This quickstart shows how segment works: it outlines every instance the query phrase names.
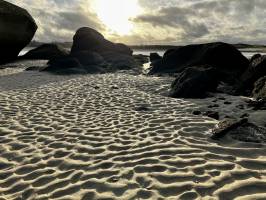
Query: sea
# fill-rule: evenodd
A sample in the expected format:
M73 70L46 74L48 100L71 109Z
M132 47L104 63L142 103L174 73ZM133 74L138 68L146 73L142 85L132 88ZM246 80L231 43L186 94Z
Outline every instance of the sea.
M246 58L251 58L253 55L258 53L264 55L266 55L266 53L265 49L259 48L251 48L253 49L248 48L246 49L240 49L240 50L244 56L248 57ZM162 56L163 56L166 50L158 49L133 49L134 54L136 55L140 54L148 56L151 54L149 53L157 53ZM20 52L20 56L23 55L29 51L35 48L33 47L26 47Z

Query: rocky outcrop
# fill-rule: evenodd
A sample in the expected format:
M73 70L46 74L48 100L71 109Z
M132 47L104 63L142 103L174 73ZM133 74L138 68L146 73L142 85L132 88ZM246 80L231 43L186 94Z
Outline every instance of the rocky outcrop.
M263 77L256 81L255 86L254 84L254 88L252 92L252 96L257 99L262 99L266 100L266 76Z
M248 59L241 54L235 47L229 44L218 42L220 43L211 43L195 45L190 45L171 50L166 53L161 60L153 63L149 74L174 73L182 72L185 69L189 67L194 66L209 65L224 73L224 76L218 77L224 81L232 81L232 76L233 78L237 77L244 72L247 68L249 63Z
M262 127L257 126L253 123L249 123L247 119L243 119L239 121L234 120L230 119L228 119L219 123L216 128L213 129L211 138L215 140L218 140L222 138L227 136L239 141L246 142L261 143L265 143L266 141L266 129Z
M112 42L105 39L104 36L95 30L91 28L87 27L83 27L78 30L77 31L73 38L73 45L71 51L71 53L75 53L81 51L89 51L96 52L100 54L108 52L115 52L119 54L132 55L133 51L130 48L123 44L117 44Z
M21 57L24 59L31 59L48 60L55 59L63 57L68 55L69 53L68 51L56 44L44 44L36 48L31 50L23 56Z
M170 96L176 98L204 98L208 96L208 92L213 92L215 91L217 87L219 82L217 78L218 74L218 72L213 68L209 66L201 66L197 67L192 67L188 68L181 73L172 84L170 92Z
M266 76L266 56L261 56L258 54L257 54L252 57L252 58L248 68L243 74L240 78L240 82L236 87L236 94L239 95L243 95L250 96L252 93L253 88L254 90L254 85L256 81L260 78L264 76ZM262 84L257 83L257 87ZM255 89L256 91L259 89Z
M1 55L0 59L0 63L7 62L16 59L19 53L25 46L29 44L33 37L37 29L37 26L34 20L28 12L24 9L12 4L2 0L0 0L0 55Z

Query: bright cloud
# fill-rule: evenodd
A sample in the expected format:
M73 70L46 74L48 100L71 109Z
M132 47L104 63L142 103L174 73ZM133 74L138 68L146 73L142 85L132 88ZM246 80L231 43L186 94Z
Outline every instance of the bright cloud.
M27 9L34 16L39 28L34 40L47 41L71 41L73 35L78 28L84 26L89 26L98 30L110 39L120 42L135 44L182 44L215 41L222 41L234 43L246 42L251 43L266 44L266 7L266 0L130 0L131 3L124 3L128 0L123 0L123 9L120 1L119 5L114 3L120 0L105 0L109 2L109 7L113 4L111 14L107 12L105 8L96 8L95 5L106 6L103 0L9 0L9 1ZM136 7L132 9L132 1ZM115 17L108 19L113 15ZM134 10L135 8L139 11Z

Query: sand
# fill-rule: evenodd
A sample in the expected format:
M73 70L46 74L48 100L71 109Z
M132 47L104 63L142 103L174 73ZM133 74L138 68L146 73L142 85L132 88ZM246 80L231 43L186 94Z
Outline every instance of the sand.
M81 76L58 76L37 72L17 72L7 73L0 71L0 199L81 199L85 200L102 199L162 199L265 199L266 193L266 147L260 144L244 143L230 140L214 141L210 139L210 130L219 122L210 118L191 114L193 110L202 109L214 101L221 106L216 109L223 115L239 115L248 111L235 108L239 104L244 104L246 98L226 96L234 103L226 106L223 100L219 100L215 97L205 100L173 99L162 95L172 80L166 77L150 77L130 75L125 73Z

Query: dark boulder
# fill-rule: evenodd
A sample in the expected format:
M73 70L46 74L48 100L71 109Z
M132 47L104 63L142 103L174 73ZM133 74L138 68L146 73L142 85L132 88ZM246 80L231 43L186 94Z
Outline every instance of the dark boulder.
M254 87L255 82L260 78L264 76L266 76L266 56L256 56L256 58L253 58L247 70L244 72L240 78L240 82L237 86L236 84L236 94L250 96Z
M24 59L32 59L47 60L60 58L68 55L69 53L68 51L56 44L44 44L36 48L31 50L23 56L21 57Z
M0 55L1 55L0 59L0 63L4 63L16 59L19 53L23 48L29 44L33 37L37 29L37 26L34 20L28 12L24 9L12 4L2 0L0 0Z
M117 44L112 42L105 39L104 36L95 30L91 28L87 27L84 27L79 29L76 33L73 38L73 45L71 51L71 53L75 53L81 51L90 51L99 53L100 55L105 52L115 52L120 54L131 55L132 55L133 51L130 48L123 44Z
M99 66L95 65L82 65L78 59L73 57L68 56L63 58L51 60L48 63L48 67L47 67L41 71L53 72L51 73L62 74L86 74L101 73L105 71Z
M216 128L213 129L211 138L215 140L218 140L226 136L228 136L236 140L246 142L261 143L265 143L266 141L266 130L264 127L260 127L252 123L249 123L247 119L243 119L239 121L234 120L230 119L227 119L219 123Z
M150 53L150 62L152 62L162 59L162 57L157 53Z
M192 67L188 68L178 76L171 86L170 95L171 97L178 98L205 98L208 96L208 92L213 92L215 91L217 87L219 82L217 78L217 71L213 68L209 66L201 66L199 67Z
M126 70L136 68L138 65L136 61L133 56L122 54L115 52L106 52L101 54L106 62L111 66L113 70Z
M172 73L177 73L182 71L187 68L192 66L209 65L226 74L218 78L227 81L232 82L234 78L238 76L244 72L247 68L249 63L248 59L242 55L240 51L236 49L233 45L228 44L219 42L220 43L212 43L192 45L185 46L172 50L165 54L161 60L153 63L149 74Z
M250 63L251 63L255 60L261 57L263 55L259 54L254 54L250 59Z
M252 92L252 96L257 99L262 99L266 100L266 76L265 76L261 78L257 81L256 82L254 88Z
M105 61L103 57L99 54L95 52L87 51L80 51L78 52L72 53L71 56L72 57L77 59L81 64L85 66L96 65L101 66L99 65L104 65L105 63Z
M139 54L137 55L133 55L133 57L138 64L141 65L146 64L144 63L149 63L149 57L145 55Z

